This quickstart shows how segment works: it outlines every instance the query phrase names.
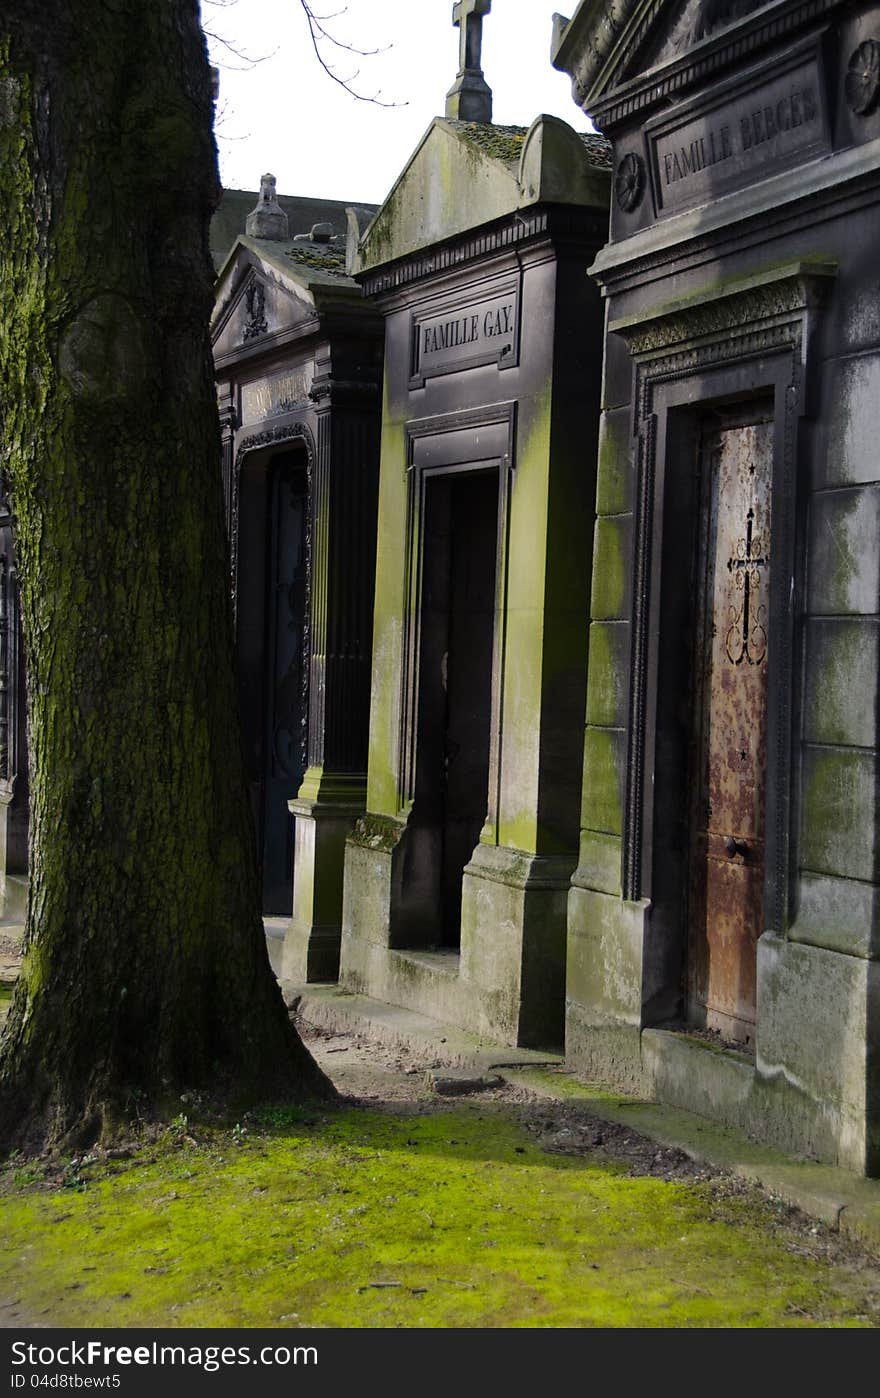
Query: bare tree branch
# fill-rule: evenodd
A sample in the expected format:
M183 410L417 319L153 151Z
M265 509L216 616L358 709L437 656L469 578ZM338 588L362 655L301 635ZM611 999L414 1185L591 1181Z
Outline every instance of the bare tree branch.
M346 78L340 77L325 58L321 50L320 41L324 40L337 49L363 57L373 56L387 51L393 45L388 45L383 48L365 49L343 42L324 26L330 21L338 18L346 13L347 7L327 15L316 15L308 0L300 0L301 5L308 25L311 42L318 62L330 78L357 100L368 102L385 107L399 107L407 103L381 100L380 91L371 96L358 91L351 85L359 75L359 69Z
M257 57L252 57L230 42L219 33L203 24L202 28L205 35L212 43L218 44L241 61L241 66L217 62L217 66L228 68L231 71L250 71L258 64L273 56L278 52L278 48ZM221 9L227 9L237 4L239 0L202 0L202 4Z
M386 101L381 98L381 89L372 95L357 90L353 85L360 72L359 68L345 78L339 75L322 50L322 44L359 57L372 57L388 51L393 45L368 49L343 41L326 26L347 13L347 6L328 14L317 14L309 0L299 0L308 27L310 40L317 60L327 75L354 99L389 108L404 106L406 102ZM258 57L252 57L224 38L218 32L203 25L204 32L211 41L220 45L241 61L241 65L219 64L234 71L247 71L278 51ZM202 4L225 10L236 4L238 0L202 0Z

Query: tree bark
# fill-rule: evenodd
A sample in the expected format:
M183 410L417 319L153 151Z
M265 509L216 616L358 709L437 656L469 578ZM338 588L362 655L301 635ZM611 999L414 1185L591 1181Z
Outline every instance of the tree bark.
M206 230L218 193L209 70L194 0L3 0L0 18L0 457L15 520L28 680L31 804L31 887L23 967L0 1052L0 1140L12 1143L89 1143L135 1103L160 1105L185 1089L224 1091L249 1099L333 1092L295 1035L267 961L235 697L216 405L207 326L213 296Z

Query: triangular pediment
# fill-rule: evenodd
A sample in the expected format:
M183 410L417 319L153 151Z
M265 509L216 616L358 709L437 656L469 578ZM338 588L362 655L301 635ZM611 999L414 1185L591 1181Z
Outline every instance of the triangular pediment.
M241 236L233 247L217 278L211 330L215 359L254 346L267 337L316 325L323 311L348 300L361 300L360 288L346 275L341 255L322 257L311 250L312 244L294 240L278 242Z
M607 95L655 69L668 65L758 11L773 9L781 0L776 0L704 0L582 0L570 21L556 16L552 60L554 67L571 74L574 100L588 112Z

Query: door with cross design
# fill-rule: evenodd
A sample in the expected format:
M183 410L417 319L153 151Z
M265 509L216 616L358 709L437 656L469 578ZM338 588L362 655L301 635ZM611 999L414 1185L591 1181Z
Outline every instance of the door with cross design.
M688 1020L744 1044L754 1041L757 939L762 931L767 747L767 680L769 665L769 590L771 571L771 495L773 426L767 409L745 413L741 408L716 417L702 441L702 493L699 534L696 645L696 707L691 790L692 796L689 896Z

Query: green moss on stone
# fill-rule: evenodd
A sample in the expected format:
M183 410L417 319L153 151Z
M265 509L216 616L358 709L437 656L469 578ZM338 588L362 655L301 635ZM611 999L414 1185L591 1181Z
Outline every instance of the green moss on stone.
M800 867L816 872L874 881L880 872L876 817L876 788L878 765L876 754L840 748L808 748L804 758L803 816Z
M594 620L617 619L625 617L631 524L631 515L596 519L591 598L591 612Z
M287 254L288 259L296 264L337 276L346 277L344 257L333 254L325 254L305 249L292 249Z
M603 727L618 727L624 724L626 699L625 688L628 655L629 629L628 624L615 622L594 622L590 628L587 697L587 724Z
M349 838L350 842L364 847L389 853L395 848L403 833L404 828L401 822L388 817L369 813L358 819Z
M597 514L602 515L611 515L624 513L632 508L631 493L631 475L630 417L629 408L602 412L600 422L598 450L597 491Z
M875 706L868 697L877 693L878 684L878 652L880 648L880 627L876 618L866 617L838 618L816 618L808 623L808 659L806 668L805 737L809 742L870 747L876 745L877 725Z
M469 122L457 123L457 129L466 142L478 148L480 152L495 159L510 163L519 161L528 128L519 126L507 126Z
M622 834L622 792L623 746L624 734L619 730L587 727L585 737L583 810L584 828L616 835Z

